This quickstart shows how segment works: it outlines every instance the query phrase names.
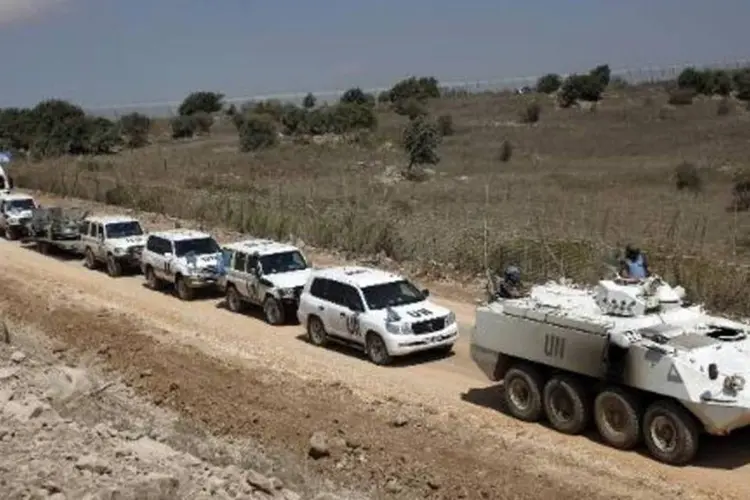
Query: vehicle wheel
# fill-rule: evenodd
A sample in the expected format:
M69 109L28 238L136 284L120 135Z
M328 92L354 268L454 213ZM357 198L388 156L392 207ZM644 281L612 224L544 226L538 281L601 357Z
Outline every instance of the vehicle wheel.
M326 345L328 341L327 334L324 326L321 320L316 316L310 316L307 323L307 333L309 341L314 345L321 347Z
M653 402L646 410L643 421L644 440L652 456L658 460L673 465L684 465L693 459L698 450L699 429L694 417L676 403L666 400Z
M545 380L534 366L524 364L512 367L506 373L503 380L505 403L509 413L516 418L529 422L536 422L543 416L542 389Z
M107 272L110 277L118 277L122 275L122 266L121 262L115 259L113 255L108 255L106 263Z
M144 272L148 287L154 290L160 290L162 287L162 283L160 279L156 276L154 271L151 266L147 266Z
M85 259L84 263L87 268L92 270L96 269L96 260L92 251L90 248L87 248L85 252Z
M49 255L50 253L50 247L49 243L45 242L38 242L37 246L40 253L44 255Z
M386 365L391 363L392 357L388 352L387 347L381 336L373 332L369 332L366 337L365 346L366 353L371 362L377 365Z
M543 393L543 406L548 420L554 429L567 434L578 434L583 431L589 422L591 411L591 406L589 398L583 385L577 378L565 375L559 375L549 379L545 385Z
M194 289L188 286L187 282L182 276L176 278L175 288L177 292L178 297L182 300L189 301L194 298Z
M640 442L641 430L640 422L641 412L639 401L634 395L627 391L614 387L606 389L596 396L594 403L594 420L600 435L607 444L615 448L626 450L632 449Z
M279 301L269 295L263 302L263 310L266 322L272 325L279 325L285 322L285 312Z
M8 226L5 231L5 238L8 240L12 241L18 239L18 234L16 230L12 227Z
M227 289L226 299L229 310L233 312L237 313L241 312L244 308L244 304L238 292L234 286L230 285Z

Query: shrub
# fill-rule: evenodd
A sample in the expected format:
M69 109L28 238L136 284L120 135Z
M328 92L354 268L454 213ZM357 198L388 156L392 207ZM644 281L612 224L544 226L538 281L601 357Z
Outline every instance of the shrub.
M440 143L440 134L436 125L423 116L421 116L409 121L403 132L402 139L402 145L408 156L409 160L409 169L411 170L414 166L430 164L436 164L441 160L437 153L437 148Z
M212 113L219 112L223 106L222 102L224 95L220 93L203 91L190 93L182 102L178 109L178 114L185 116L192 115L199 112L208 113Z
M536 123L539 121L541 114L541 109L540 105L536 102L531 102L526 105L520 113L520 120L522 123L531 124Z
M433 77L424 77L418 78L414 77L410 77L399 82L394 85L389 92L389 100L394 103L400 101L411 98L421 101L425 101L430 98L440 98L440 90L437 79Z
M543 76L539 78L536 84L536 91L540 93L549 94L556 92L561 87L562 83L562 78L557 74L551 73Z
M602 91L607 88L610 83L611 74L611 70L608 64L604 64L596 67L590 71L589 76L593 77L598 81L601 87ZM587 100L591 100L595 101L599 99L584 99Z
M448 114L445 114L438 117L437 124L441 136L449 136L455 133L452 116Z
M380 103L387 103L391 101L390 92L391 91L383 91L378 94L377 98L377 102Z
M317 102L316 98L312 93L308 92L305 96L302 101L302 107L307 110L313 109L315 106Z
M196 122L192 116L184 115L179 115L170 120L171 135L173 139L179 139L192 138L196 132Z
M377 125L377 118L373 110L369 104L363 104L351 102L343 102L330 109L331 115L329 132L337 133L339 134L362 129L374 130Z
M733 87L733 84L731 76L727 71L722 70L718 70L713 72L712 85L712 93L720 95L725 97L730 95Z
M89 152L93 154L108 154L112 153L114 149L123 143L118 126L110 120L103 117L97 117L95 118L90 118L89 125L90 129L89 136Z
M151 120L148 116L135 112L120 117L120 129L125 139L125 144L131 148L138 148L144 146L148 143L148 137L151 125Z
M602 85L602 77L591 75L579 75L573 74L566 78L562 85L559 97L560 106L566 108L571 106L579 100L594 102L599 101L604 88Z
M284 109L281 119L281 123L283 128L282 132L286 135L293 135L305 132L306 130L306 120L308 113L310 112L293 105L287 105Z
M285 105L278 99L270 99L264 101L247 103L243 108L243 114L265 114L270 116L274 121L280 121L285 109Z
M348 90L341 96L339 102L342 104L356 104L370 106L374 106L375 102L375 99L373 95L366 93L360 88L356 87Z
M734 73L733 77L733 81L734 87L736 91L736 97L741 100L746 101L750 101L750 69L746 68Z
M702 191L703 185L703 180L697 167L691 163L683 162L675 167L675 172L676 188L679 190L687 190L696 193Z
M696 93L694 89L690 88L677 88L669 91L669 95L668 102L671 105L678 106L691 105Z
M213 116L206 112L200 111L190 116L193 122L196 132L203 134L209 134L214 122Z
M428 114L428 110L423 102L415 98L407 98L394 102L393 107L394 112L399 115L406 116L410 119L414 119L421 116L425 116Z
M243 121L239 131L240 145L240 150L246 152L269 148L275 146L278 141L276 126L272 118L265 114L249 114Z

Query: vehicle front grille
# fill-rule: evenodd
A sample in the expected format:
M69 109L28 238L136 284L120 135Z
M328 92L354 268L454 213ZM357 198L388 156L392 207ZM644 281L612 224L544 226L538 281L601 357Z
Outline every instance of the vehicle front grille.
M434 332L439 331L445 328L446 316L442 317L436 318L429 320L412 323L412 330L414 334L425 334Z

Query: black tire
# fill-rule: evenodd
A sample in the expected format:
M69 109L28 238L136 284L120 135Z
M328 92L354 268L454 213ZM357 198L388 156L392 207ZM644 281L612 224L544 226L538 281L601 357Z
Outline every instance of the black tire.
M182 300L186 301L190 301L194 298L195 294L194 289L189 286L186 281L184 277L178 276L175 282L175 288L178 297Z
M244 309L244 305L245 305L240 296L234 285L229 284L227 288L226 296L227 306L229 310L236 313L241 313Z
M652 403L646 410L643 420L643 430L644 440L651 455L659 461L672 465L684 465L691 461L696 455L699 444L699 427L694 417L683 406L668 400L662 400Z
M594 402L594 420L599 433L605 443L617 449L628 450L635 448L641 440L641 420L642 412L640 403L637 397L629 391L614 387L606 389L597 395Z
M96 269L97 265L95 257L92 250L88 247L85 252L85 258L84 263L85 267L91 270L92 270Z
M17 230L11 226L7 226L5 232L5 238L10 241L13 241L18 239L19 235Z
M123 272L122 263L118 260L112 255L107 255L106 266L107 274L111 277L115 278L121 276Z
M585 387L578 378L568 375L557 375L550 378L545 385L543 393L543 404L546 416L551 426L558 431L567 434L573 435L581 433L587 426L590 421L591 413L591 402Z
M509 369L503 379L504 397L506 408L511 415L518 419L529 422L537 422L543 415L542 388L544 384L544 380L541 374L534 366L526 364L519 364Z
M50 253L50 244L44 241L41 241L37 243L37 247L39 251L42 255L49 255Z
M285 321L285 310L280 302L271 296L267 296L263 303L263 311L266 322L272 325L282 325Z
M144 273L147 283L148 287L153 290L161 290L163 285L162 282L156 275L153 268L150 266L146 266Z
M381 336L373 332L368 332L365 341L365 351L368 358L371 362L377 365L382 366L390 364L394 358L388 353L387 347Z
M325 346L328 342L328 338L322 321L316 316L311 315L308 319L307 324L307 336L311 344L321 347Z

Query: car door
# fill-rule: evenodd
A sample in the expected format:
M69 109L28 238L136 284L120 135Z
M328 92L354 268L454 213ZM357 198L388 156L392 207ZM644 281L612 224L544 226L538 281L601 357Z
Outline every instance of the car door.
M82 250L85 252L89 247L96 257L95 238L96 240L97 228L98 224L89 222L85 227L86 232L81 234L82 246Z
M264 299L264 291L261 287L260 282L261 277L259 273L259 256L256 254L251 254L247 256L245 279L247 294L249 300L256 304L261 304Z
M360 293L358 289L352 286L345 284L341 284L342 288L343 302L342 306L343 313L339 312L338 320L343 322L342 328L347 339L358 344L363 344L363 336L360 327L360 316L365 310L363 301Z
M232 282L241 296L248 298L248 279L246 271L247 257L247 253L240 251L234 251L233 258L229 269L228 274Z
M156 276L161 279L165 279L165 267L166 263L164 255L164 251L165 247L164 243L169 243L161 238L152 235L147 241L146 247L147 255L147 264L152 267Z
M346 286L342 283L334 281L329 281L326 295L328 300L325 312L325 321L328 332L341 338L349 340L351 338L347 330L347 316L351 313L349 309L346 305Z
M104 260L106 256L106 251L104 242L105 240L105 231L104 224L98 223L96 226L96 233L95 240L93 246L94 254L98 260Z

